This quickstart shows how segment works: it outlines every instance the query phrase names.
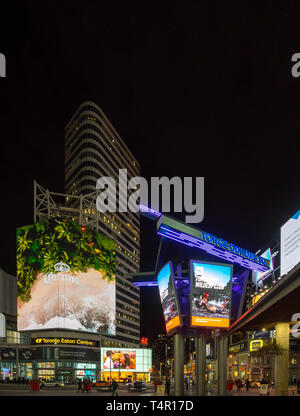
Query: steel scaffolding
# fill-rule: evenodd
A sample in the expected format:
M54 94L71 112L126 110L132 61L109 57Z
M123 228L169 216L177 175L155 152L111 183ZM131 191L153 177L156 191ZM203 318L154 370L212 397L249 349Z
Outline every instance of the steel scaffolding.
M40 185L34 179L34 222L41 221L52 218L58 219L67 219L75 221L81 225L98 231L99 217L99 213L96 208L97 190L86 195L73 195L51 192Z

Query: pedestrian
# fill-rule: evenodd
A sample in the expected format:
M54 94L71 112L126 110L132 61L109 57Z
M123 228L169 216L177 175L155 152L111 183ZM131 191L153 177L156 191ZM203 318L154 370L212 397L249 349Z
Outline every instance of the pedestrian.
M188 392L189 383L188 379L186 379L186 389Z
M195 382L193 378L192 383L192 391L196 390L195 389Z
M118 387L118 384L114 379L112 382L112 396L116 395L117 397L118 395L117 391Z
M87 379L85 379L84 382L84 392L85 390L88 394L88 384L89 380Z
M239 393L241 386L242 388L242 383L240 379L238 379L236 383L238 390Z
M165 382L166 390L166 395L169 396L170 394L170 380L168 379L166 379L166 384Z
M250 386L250 382L248 378L246 380L246 390L248 391Z
M79 377L78 382L78 387L77 394L81 389L82 391L82 381Z

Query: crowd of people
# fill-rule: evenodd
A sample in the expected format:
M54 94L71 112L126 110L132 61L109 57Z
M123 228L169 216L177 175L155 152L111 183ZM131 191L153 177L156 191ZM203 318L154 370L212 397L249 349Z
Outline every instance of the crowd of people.
M4 379L0 378L0 383L13 383L24 384L28 383L29 379L25 377L21 377L10 379L12 378L6 377Z
M87 394L90 389L92 384L90 380L86 378L84 379L78 379L78 388L77 392L78 394L81 390L82 393L87 392Z

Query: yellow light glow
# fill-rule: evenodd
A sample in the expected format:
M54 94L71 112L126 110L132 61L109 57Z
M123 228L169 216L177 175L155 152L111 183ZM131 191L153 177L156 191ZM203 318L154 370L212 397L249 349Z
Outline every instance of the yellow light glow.
M263 345L263 340L253 340L251 341L250 342L250 351L255 351L262 347Z

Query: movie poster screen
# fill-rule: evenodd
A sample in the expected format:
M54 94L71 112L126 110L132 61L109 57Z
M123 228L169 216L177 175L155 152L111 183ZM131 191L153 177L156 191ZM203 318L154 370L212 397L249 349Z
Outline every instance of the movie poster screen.
M168 262L160 271L157 277L158 284L161 301L166 328L167 332L176 327L182 325L179 310L178 304L178 300L176 294L174 276L172 264L171 262Z
M232 281L232 265L226 264L221 264L198 261L190 260L191 287L190 296L191 318L191 326L194 327L202 326L207 327L229 327L230 320Z

